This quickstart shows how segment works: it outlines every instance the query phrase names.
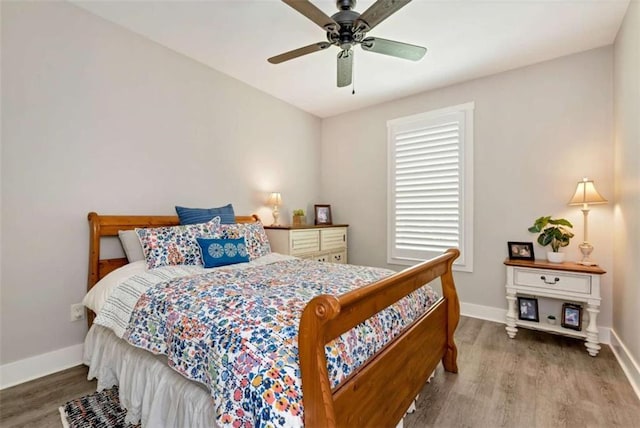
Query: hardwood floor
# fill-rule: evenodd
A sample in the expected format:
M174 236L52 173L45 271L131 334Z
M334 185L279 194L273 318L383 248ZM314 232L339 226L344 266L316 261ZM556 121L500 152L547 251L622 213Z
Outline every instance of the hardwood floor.
M640 427L640 403L608 345L603 345L598 357L590 357L586 352L583 341L519 328L515 339L508 339L503 324L463 317L456 333L459 374L451 374L438 367L435 378L423 390L417 403L417 411L404 419L404 428L444 427Z
M82 365L0 391L0 427L4 428L15 427L62 427L60 416L58 408L69 400L89 394L96 390L97 382L87 380L88 367Z
M565 427L581 426L604 427L640 427L640 403L608 346L604 346L596 359L587 355L582 341L519 328L516 339L508 339L502 324L463 317L456 333L459 374L446 373L439 367L433 380L423 389L417 404L417 411L404 419L404 428L443 427ZM4 428L15 427L61 427L58 407L70 399L91 393L97 388L95 381L86 381L87 367L79 366L39 379L0 392L0 426Z

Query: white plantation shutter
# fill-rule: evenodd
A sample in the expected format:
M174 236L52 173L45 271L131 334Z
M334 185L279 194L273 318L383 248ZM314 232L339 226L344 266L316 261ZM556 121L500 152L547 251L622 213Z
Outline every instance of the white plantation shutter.
M472 123L473 103L388 121L389 148L389 231L388 263L412 264L442 254L446 249L454 247L461 249L461 258L455 263L459 270L472 270L472 223L471 214L473 206L472 191Z

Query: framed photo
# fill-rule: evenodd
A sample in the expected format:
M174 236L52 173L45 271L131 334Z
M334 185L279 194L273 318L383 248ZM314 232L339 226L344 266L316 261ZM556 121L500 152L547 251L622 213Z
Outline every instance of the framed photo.
M315 225L332 225L331 205L314 205L315 209Z
M531 260L535 260L533 243L529 242L508 242L508 249L509 259Z
M576 330L581 331L582 317L582 308L580 305L568 303L564 303L562 307L562 321L561 323L562 327Z
M518 297L518 305L519 319L529 321L539 322L538 301L536 298Z

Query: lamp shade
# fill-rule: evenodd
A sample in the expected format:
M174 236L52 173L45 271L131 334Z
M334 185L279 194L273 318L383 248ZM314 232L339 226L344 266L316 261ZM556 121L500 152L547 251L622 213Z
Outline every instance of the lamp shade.
M603 204L609 202L601 196L596 189L592 180L588 180L588 179L584 177L582 181L578 182L577 187L575 193L567 205L595 204Z
M268 205L279 206L281 205L282 201L281 194L278 192L274 192L269 195L267 202Z

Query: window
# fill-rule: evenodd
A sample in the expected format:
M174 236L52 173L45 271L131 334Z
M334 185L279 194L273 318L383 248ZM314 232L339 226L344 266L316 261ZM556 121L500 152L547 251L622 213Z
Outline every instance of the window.
M454 265L454 269L471 272L473 267L473 102L461 105L388 121L388 238L387 263L411 265L438 255L448 248L455 247L460 249L461 255Z

